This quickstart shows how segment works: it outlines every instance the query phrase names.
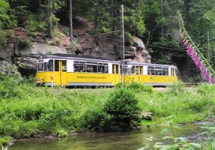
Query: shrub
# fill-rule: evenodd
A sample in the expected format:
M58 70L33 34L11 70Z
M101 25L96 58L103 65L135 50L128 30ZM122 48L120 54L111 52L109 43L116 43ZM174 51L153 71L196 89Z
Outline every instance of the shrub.
M145 92L152 93L153 91L153 87L149 85L143 85L142 83L138 82L131 81L131 83L124 83L122 82L117 84L116 87L117 88L121 88L123 87L136 92Z
M85 111L81 117L80 118L79 125L82 130L85 129L87 129L95 131L103 132L105 124L107 121L107 114L100 109L92 109L94 110L89 110Z
M104 109L105 112L110 115L110 119L108 124L111 126L110 130L116 127L117 130L125 130L130 129L140 123L140 118L139 113L140 115L140 109L138 106L138 101L133 92L126 88L121 87L114 90L105 104Z

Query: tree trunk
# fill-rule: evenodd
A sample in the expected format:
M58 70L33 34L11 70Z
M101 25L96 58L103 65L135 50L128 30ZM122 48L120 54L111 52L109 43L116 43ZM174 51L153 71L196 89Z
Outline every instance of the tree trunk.
M72 14L72 0L70 0L70 8L69 6L70 10L70 41L74 40L73 39L73 27Z
M48 0L48 4L47 8L48 14L48 37L51 38L52 38L52 27L53 29L52 25L53 26L52 22L52 18L53 10L52 9L53 5L53 1L52 0Z
M94 33L95 39L94 37L95 41L95 44L97 47L98 43L98 34L97 36L98 32L97 34L98 22L98 13L97 6L98 8L97 4L98 6L98 1L96 1L96 4L94 12Z

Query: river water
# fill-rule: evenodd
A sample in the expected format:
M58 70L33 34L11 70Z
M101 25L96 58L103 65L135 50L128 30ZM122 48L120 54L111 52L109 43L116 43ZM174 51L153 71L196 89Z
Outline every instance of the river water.
M149 127L151 128L143 127L139 128L132 131L127 132L107 133L86 133L82 134L72 135L67 138L63 139L52 138L32 139L27 139L19 141L14 142L13 146L8 147L8 150L136 150L142 147L149 142L145 138L152 136L158 141L162 141L162 137L167 135L171 135L170 132L165 133L161 133L162 130L167 127L162 126L158 127ZM190 140L195 141L199 140L198 134L202 132L201 125L193 124L189 124L185 125L179 125L181 129L174 129L175 135L178 136L186 137Z

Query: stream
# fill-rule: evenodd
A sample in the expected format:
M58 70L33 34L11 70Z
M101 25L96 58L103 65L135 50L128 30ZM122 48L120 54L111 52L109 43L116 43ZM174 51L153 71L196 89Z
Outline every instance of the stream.
M145 139L151 136L155 138L156 141L162 141L162 137L167 135L171 136L170 130L169 132L161 133L162 130L167 127L161 126L157 127L143 127L127 132L102 133L86 133L71 135L67 138L58 139L57 138L23 139L24 140L15 141L14 144L8 147L8 150L136 150L142 147L149 142ZM201 124L188 124L184 125L178 125L181 129L174 129L175 136L185 137L194 142L201 141L203 137L200 137L199 134L204 131Z

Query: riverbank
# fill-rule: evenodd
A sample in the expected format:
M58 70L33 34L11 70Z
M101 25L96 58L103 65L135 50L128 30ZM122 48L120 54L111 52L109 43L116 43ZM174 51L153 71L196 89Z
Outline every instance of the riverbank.
M13 139L37 137L43 137L47 135L51 135L57 137L66 137L69 133L76 132L93 131L104 132L106 126L108 126L110 114L106 114L104 109L109 101L114 95L118 95L116 91L121 87L110 88L82 89L68 89L57 87L53 88L47 87L35 87L34 83L28 80L23 81L18 81L11 78L6 78L1 84L0 92L1 96L0 115L0 131L1 139L0 141L2 144L7 143ZM181 83L179 83L167 88L165 92L160 92L148 86L140 86L136 84L123 87L120 91L127 94L131 92L137 101L137 105L140 110L139 116L143 112L150 112L152 115L151 121L147 121L142 118L141 125L161 124L166 122L168 117L171 116L172 123L189 123L204 120L213 115L212 109L215 99L214 86L208 85L200 85L190 90L186 90ZM122 107L131 105L124 101ZM119 104L115 103L114 105L119 106Z

